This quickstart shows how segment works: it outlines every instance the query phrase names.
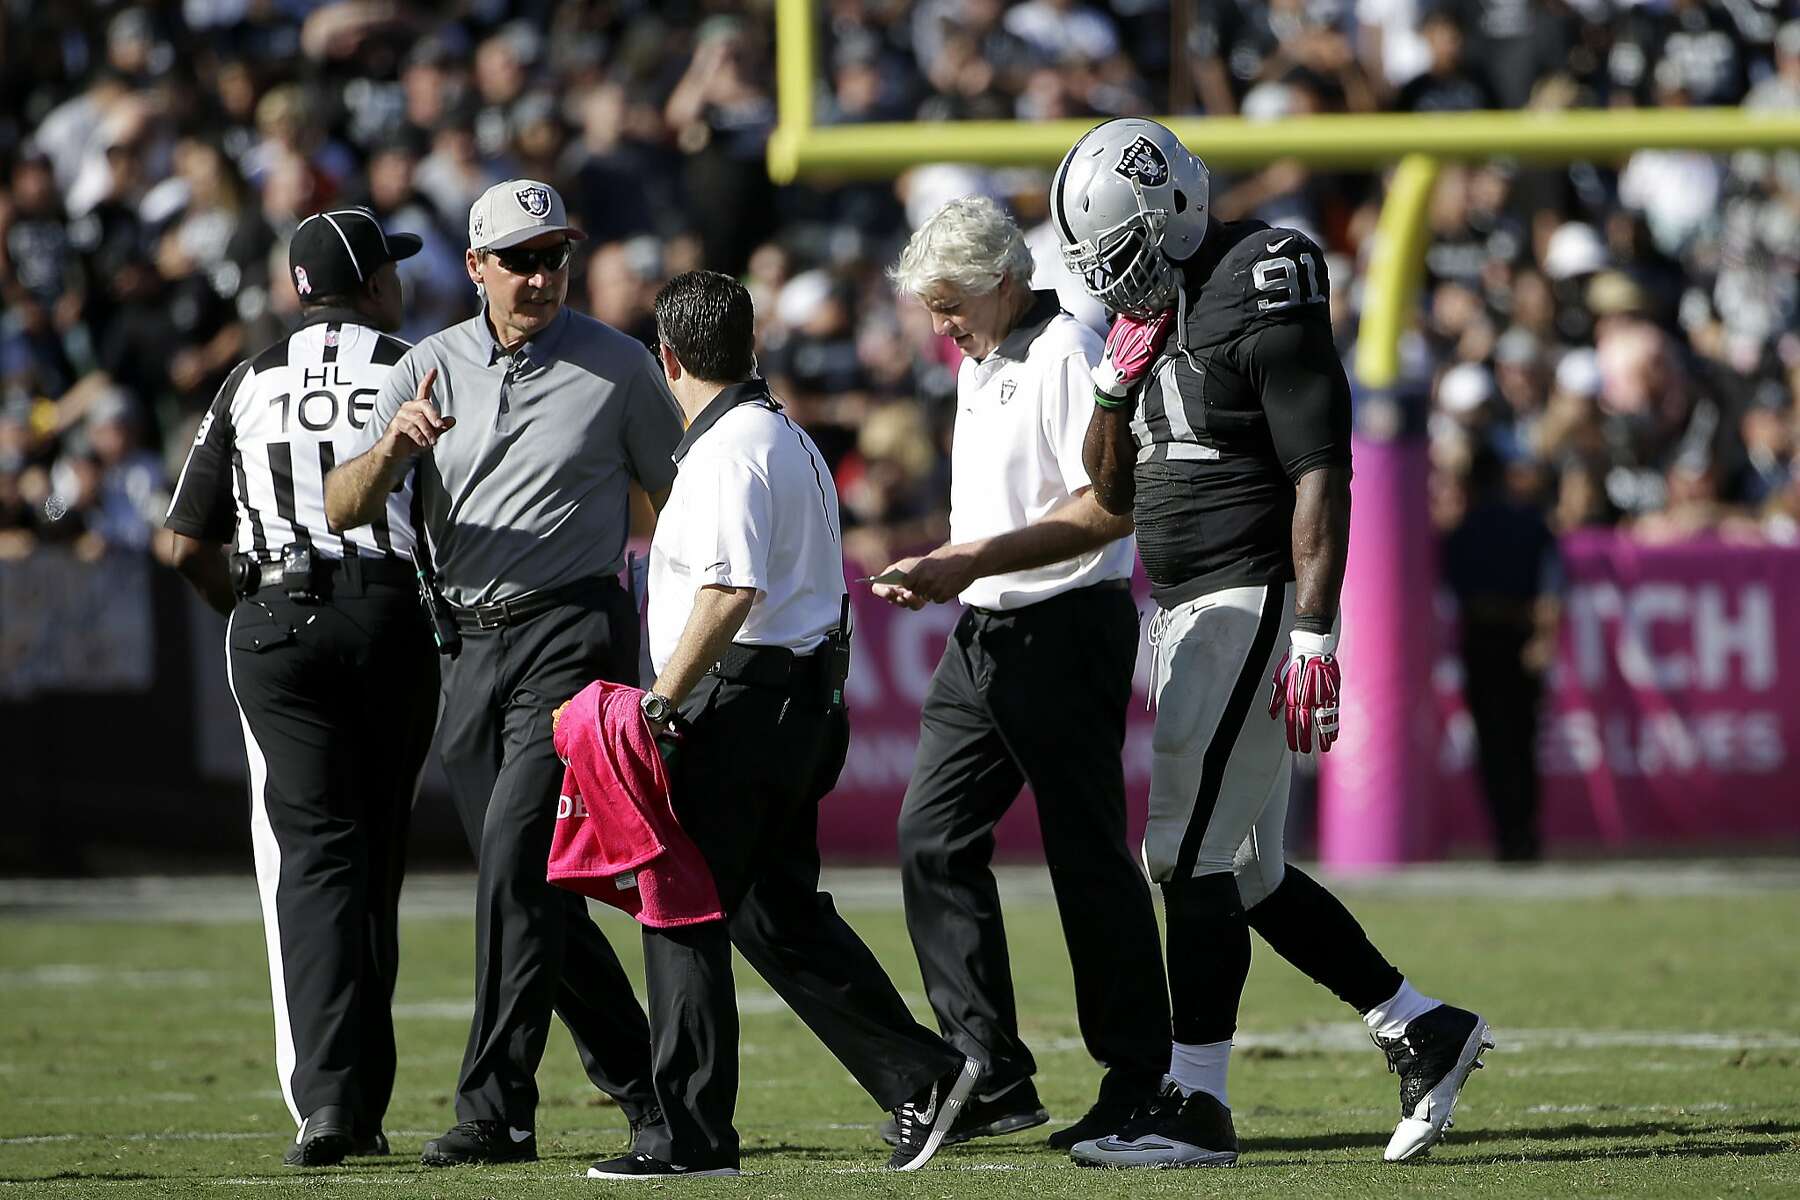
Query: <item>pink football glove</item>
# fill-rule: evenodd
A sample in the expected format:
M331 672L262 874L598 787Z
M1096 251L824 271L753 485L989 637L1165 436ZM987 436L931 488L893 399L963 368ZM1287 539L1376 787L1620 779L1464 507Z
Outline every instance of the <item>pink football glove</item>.
M1285 718L1286 738L1291 751L1311 753L1315 739L1319 753L1328 752L1338 736L1341 669L1334 655L1337 639L1335 634L1318 634L1295 630L1290 635L1290 653L1276 667L1270 709L1270 718Z
M1172 327L1174 312L1171 308L1147 319L1121 314L1114 321L1107 336L1102 361L1093 369L1092 377L1097 390L1116 399L1124 399L1143 382L1168 337Z

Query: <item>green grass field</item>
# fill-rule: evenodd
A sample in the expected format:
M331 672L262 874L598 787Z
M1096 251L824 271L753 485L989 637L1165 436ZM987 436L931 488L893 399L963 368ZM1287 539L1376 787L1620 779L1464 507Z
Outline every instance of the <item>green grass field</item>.
M697 1194L769 1197L904 1196L946 1198L1226 1194L1252 1196L1800 1196L1800 869L1792 862L1537 871L1441 870L1343 890L1374 936L1425 991L1483 1010L1501 1042L1464 1094L1455 1129L1426 1162L1397 1168L1378 1161L1397 1114L1394 1082L1349 1011L1258 945L1229 1086L1244 1153L1236 1172L1115 1173L1080 1170L1038 1141L1044 1130L946 1151L919 1175L890 1175L872 1126L882 1115L755 976L740 972L744 1085L738 1108L749 1178L652 1186ZM416 1165L420 1143L453 1123L450 1096L466 1030L472 949L464 879L419 879L409 894L398 995L401 1074L388 1124L396 1155L305 1173L280 1165L292 1127L275 1085L262 934L248 880L0 886L0 1194L59 1196L265 1196L549 1197L630 1194L645 1187L585 1180L589 1160L624 1147L625 1119L588 1088L559 1026L541 1068L540 1164L437 1172ZM1077 1037L1066 958L1042 873L1020 870L1004 875L1020 1011L1040 1063L1039 1087L1056 1121L1080 1115L1098 1078ZM828 881L915 1008L925 1012L891 874L854 871ZM603 909L602 924L634 972L639 958L635 926Z

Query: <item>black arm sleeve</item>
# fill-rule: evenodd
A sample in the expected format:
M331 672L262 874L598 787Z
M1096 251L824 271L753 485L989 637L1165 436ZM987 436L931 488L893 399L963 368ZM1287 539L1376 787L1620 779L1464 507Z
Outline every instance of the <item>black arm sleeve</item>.
M249 372L250 362L241 362L222 385L203 421L177 483L165 524L170 530L201 541L229 543L234 539L236 518L231 471L235 437L231 416L231 402Z
M1329 322L1313 319L1274 323L1252 333L1239 343L1239 365L1259 395L1278 457L1291 481L1319 467L1351 465L1351 405L1349 384L1332 339Z

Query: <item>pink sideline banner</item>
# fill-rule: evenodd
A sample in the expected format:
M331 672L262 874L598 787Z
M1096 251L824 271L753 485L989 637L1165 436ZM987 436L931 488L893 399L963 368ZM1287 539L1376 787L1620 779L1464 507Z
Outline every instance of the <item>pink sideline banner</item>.
M1800 743L1800 636L1781 617L1800 613L1800 550L1726 544L1709 539L1669 546L1646 546L1603 532L1565 538L1562 548L1568 585L1557 661L1547 691L1538 755L1543 781L1543 828L1548 847L1719 844L1781 845L1800 841L1800 787L1793 775ZM1487 845L1488 830L1474 770L1475 730L1462 704L1453 615L1445 610L1433 683L1440 714L1435 769L1444 786L1425 852L1430 856Z
M1800 743L1800 633L1781 624L1782 613L1800 613L1800 551L1702 542L1649 548L1608 534L1584 534L1564 542L1568 587L1558 662L1546 702L1539 757L1544 775L1544 831L1549 849L1800 843L1800 788L1793 776ZM839 786L820 811L820 839L828 855L889 862L895 854L895 819L913 763L921 702L960 606L935 606L914 614L874 600L865 585L851 585L857 632L849 693L854 737ZM1422 775L1403 790L1418 812L1384 811L1377 793L1359 819L1408 831L1392 862L1488 852L1489 834L1474 775L1474 732L1461 701L1453 605L1442 595L1418 636L1429 642L1427 702L1399 706ZM1149 776L1151 715L1146 709L1148 656L1142 627L1125 759L1132 845L1141 837ZM1029 792L1004 819L996 835L1001 855L1031 858L1040 844ZM1327 769L1370 780L1396 777L1384 763L1359 761L1367 742L1349 731L1326 761ZM1354 703L1357 627L1346 612L1346 696ZM1361 711L1346 708L1345 723L1384 719L1371 700ZM1134 585L1142 612L1150 609L1142 576ZM852 562L850 578L870 573ZM1259 705L1248 719L1267 719ZM1322 812L1321 830L1335 818Z

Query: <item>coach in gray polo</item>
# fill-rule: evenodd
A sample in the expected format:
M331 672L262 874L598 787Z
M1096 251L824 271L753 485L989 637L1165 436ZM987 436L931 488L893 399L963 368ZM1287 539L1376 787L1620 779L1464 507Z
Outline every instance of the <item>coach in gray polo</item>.
M648 349L627 335L565 307L574 230L554 189L533 180L511 180L491 187L471 209L466 270L485 300L481 315L423 340L398 362L365 427L368 450L331 472L326 485L327 514L335 528L364 525L398 481L414 469L424 533L463 636L463 652L446 666L438 744L457 810L478 860L475 1013L456 1095L457 1126L425 1145L422 1162L435 1166L535 1160L536 1073L554 1008L569 1026L591 1081L618 1101L636 1130L661 1120L650 1084L648 1024L617 958L576 894L549 886L544 873L562 772L551 741L551 710L597 677L636 683L639 641L637 613L617 579L629 530L629 483L636 480L659 508L674 478L672 454L683 433L678 410Z

